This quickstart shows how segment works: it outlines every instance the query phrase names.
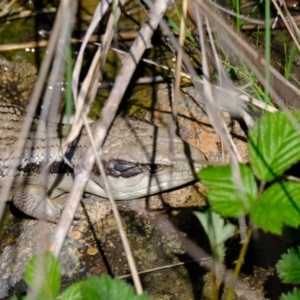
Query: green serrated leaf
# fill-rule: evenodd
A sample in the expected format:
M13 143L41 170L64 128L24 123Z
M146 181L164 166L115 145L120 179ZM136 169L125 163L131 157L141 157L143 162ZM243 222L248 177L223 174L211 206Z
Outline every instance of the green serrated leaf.
M300 247L297 247L297 249L290 248L287 253L283 254L280 259L276 266L280 279L285 283L299 284L300 282Z
M60 287L60 264L56 259L51 252L47 252L42 254L34 256L30 259L25 267L25 273L24 277L26 282L29 287L33 288L38 289L38 298L47 299L53 299L57 297Z
M294 288L293 292L288 292L290 293L281 295L280 300L299 300L300 298L300 290L295 288Z
M263 181L268 182L274 179L280 175L294 164L300 160L300 135L284 112L279 111L272 114L267 114L257 121L249 133L249 155L252 167L257 177ZM291 111L291 113L299 124L300 120L300 113L297 111Z
M62 294L60 298L60 300L84 300L85 298L81 291L81 281L77 282L76 282L69 286Z
M282 228L285 224L292 227L298 227L300 224L300 183L289 181L291 182L276 183L263 192L258 202L253 204L251 215L253 222L258 226L265 231L277 234L281 234Z
M215 256L215 259L220 262L222 261L225 254L226 249L224 244L226 240L233 236L237 227L231 224L226 224L223 218L218 214L210 210L208 210L202 213L200 212L193 212L197 217L201 223L208 237L210 242L211 248Z
M198 175L202 182L209 188L208 199L215 211L226 217L238 217L242 214L248 214L250 210L252 203L257 197L257 187L254 176L250 168L246 165L240 164L240 168L241 182L235 179L234 175L230 166L214 167L208 167L200 171Z
M62 300L95 300L99 299L104 300L108 300L112 299L117 300L151 300L146 294L140 295L135 295L133 288L129 285L128 285L123 281L119 279L113 279L106 275L100 276L102 277L93 276L72 285L62 294Z
M96 288L98 289L93 291L104 299L129 300L149 300L150 298L145 294L137 296L134 292L133 288L125 283L125 282L119 279L111 279L109 276L105 275L99 278L95 277L91 277L87 280L82 288L84 294L91 290L98 282L101 288ZM87 299L93 300L97 298L92 297Z

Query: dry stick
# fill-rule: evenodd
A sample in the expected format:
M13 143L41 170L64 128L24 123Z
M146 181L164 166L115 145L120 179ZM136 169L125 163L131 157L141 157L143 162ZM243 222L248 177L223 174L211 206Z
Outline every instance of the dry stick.
M99 80L99 72L100 74L99 64L101 56L102 50L100 44L95 54L87 75L81 87L78 99L74 99L77 104L77 108L74 120L71 131L67 139L63 143L62 147L64 153L66 150L69 142L75 139L82 128L83 122L87 123L86 118L87 112L88 114L89 104L84 107L85 101L88 95L88 91L90 91L90 101L92 97L96 93ZM98 22L102 17L104 13L104 10L108 8L108 1L106 6L105 4L104 7L99 6L96 10L93 19L93 21L90 25L88 32L92 33L92 29L96 26L96 21ZM110 34L110 30L106 30L106 32L103 38L105 40L109 43L113 36ZM73 74L73 87L75 87L79 74L77 75ZM81 65L80 56L77 60L77 65ZM120 14L120 10L119 8L116 17L118 18ZM85 43L83 43L81 50L85 48ZM110 17L109 23L111 23L112 15ZM62 226L60 222L58 226ZM85 37L88 39L89 35ZM82 110L85 108L85 111ZM86 128L89 130L89 127ZM61 229L57 229L58 231Z
M0 45L0 52L16 50L29 48L46 47L48 43L48 42L47 38L43 40L26 42L22 43L17 43ZM137 37L138 33L139 32L132 30L134 31L119 32L113 37L116 38L126 40L133 40ZM102 39L103 35L91 35L89 39L88 40L89 43L94 43L96 45L100 43L95 43ZM80 39L72 38L71 40L71 44L77 44L83 41ZM80 72L80 67L79 70Z
M64 22L59 33L51 70L49 77L48 84L53 85L52 87L47 89L44 96L42 110L37 129L35 133L38 139L45 140L44 161L42 162L41 177L43 185L47 187L47 183L50 165L53 161L50 156L51 139L51 127L47 126L48 122L51 120L52 116L56 116L60 100L61 91L60 87L55 86L55 82L60 81L64 78L66 58L65 60L66 50L69 45L72 29L72 25L74 22L74 18L77 8L77 1L72 1L69 6L63 9L65 11L64 16ZM34 283L34 288L29 290L28 295L28 299L35 299L34 294L38 292L38 285ZM37 233L39 242L37 246L47 242L42 230ZM46 200L42 204L44 209L46 209ZM38 225L39 226L43 226L42 220ZM35 282L39 282L39 279L35 277ZM43 258L39 263L43 264ZM45 134L47 138L45 139Z
M184 241L184 246L187 253L196 260L198 260L200 255L201 256L207 256L202 249L194 245L191 241L187 240ZM183 53L183 59L185 66L191 75L191 80L192 78L193 82L197 89L199 88L199 83L196 72L193 67L191 63L185 53ZM165 31L168 36L174 47L178 50L180 46L172 34L168 26L164 20L162 20L160 26L161 24L162 29ZM211 264L207 265L204 266L211 271L213 271ZM249 290L250 294L251 293L253 292L244 285L243 289ZM169 221L169 226L173 226L170 223ZM231 274L231 272L227 271L228 274ZM240 283L242 282L238 281L240 285Z
M98 44L98 48L94 56L92 63L84 80L81 87L78 98L77 98L77 92L74 96L76 105L76 110L71 130L67 138L62 144L63 154L67 149L68 144L72 142L79 134L83 124L83 117L87 116L90 106L91 102L93 101L98 89L100 77L101 77L101 70L99 67L101 60L106 58L107 50L103 52L103 48L101 44ZM119 6L115 13L110 15L110 16L105 34L103 36L103 42L108 45L111 43L113 36L113 26L115 22L115 18L119 19L121 12ZM103 15L105 9L107 9L109 3L108 1L106 6L97 8L93 17L93 20L88 30L87 34L80 50L81 51L85 49L86 43L85 41L88 41L93 31L91 30L97 25L95 21L99 22ZM79 67L81 67L82 59L79 54L76 64L75 68L78 71L74 71L72 85L75 94L75 87L77 86L79 78ZM121 1L122 6L125 1Z
M84 117L84 123L90 138L93 150L100 173L103 178L104 185L106 193L110 202L112 209L117 225L123 246L126 256L135 287L137 294L142 294L143 292L142 286L140 281L139 276L135 262L129 243L126 233L124 229L120 215L115 201L113 198L103 164L97 152L97 151L89 125L87 122L86 117Z
M63 152L65 152L69 143L71 143L78 135L82 127L83 123L82 115L87 115L89 106L85 106L85 101L90 90L92 89L90 95L95 93L95 82L98 77L99 79L99 62L101 57L102 49L100 44L94 56L92 63L84 80L80 88L79 96L77 92L84 51L90 37L109 6L110 1L105 1L105 0L100 3L96 9L94 14L93 19L88 29L80 49L76 62L73 73L72 82L72 88L74 100L76 107L73 124L70 132L67 138L62 145ZM109 34L106 31L105 35Z
M176 67L175 74L174 100L172 104L172 120L170 130L171 133L170 138L170 153L171 159L174 159L174 147L173 143L174 139L174 136L176 132L176 125L175 123L177 119L178 110L177 109L180 96L181 71L182 63L182 51L184 43L185 31L185 21L187 14L187 0L183 0L182 5L183 15L181 16L180 25L179 43L181 47L177 53Z
M272 1L273 4L276 8L277 12L280 16L287 29L293 40L299 52L300 50L300 46L298 41L291 27L288 23L285 16L284 17L283 13L278 4L277 1L273 0ZM292 26L294 30L298 33L298 40L299 38L299 30L297 26L296 26L294 21L287 9L286 10L289 15L289 20L291 20ZM285 2L284 1L281 3L284 3L286 9L286 7Z
M142 287L139 278L137 270L125 231L123 227L116 203L113 199L112 195L105 172L102 162L98 156L96 147L95 147L92 134L86 118L87 110L82 115L83 121L88 133L96 158L100 173L103 178L104 185L109 199L111 203L112 208L121 238L127 259L138 294L142 293ZM104 34L102 45L99 45L97 52L93 60L92 66L89 71L92 75L91 82L92 88L90 88L91 92L89 94L89 104L93 100L96 93L99 81L102 73L101 70L102 70L101 65L103 65L106 59L107 52L111 43L115 22L119 19L121 12L119 7L117 7L114 13L110 14L110 15L105 35ZM121 1L121 5L124 5L125 1ZM84 102L84 97L80 101ZM97 67L100 65L100 68ZM77 124L77 128L79 127Z
M222 86L223 86L223 82L222 78L224 74L223 72L223 68L221 64L216 50L215 43L213 42L213 38L210 26L208 26L207 29L207 31L210 43L214 58L218 74L219 80L219 85ZM221 153L222 161L225 161L224 145L223 144L221 139L220 138L221 146Z
M106 33L101 41L102 55L100 59L100 71L101 77L98 81L102 81L102 77L103 71L105 64L108 50L109 50L113 38L114 32L116 28L117 20L119 19L121 12L120 8L118 5L118 1L113 1L112 6L112 12L110 15L109 21L108 21L106 29ZM120 5L124 6L124 5L126 1L120 1Z
M227 108L229 112L233 112L234 114L241 115L245 122L248 128L252 127L254 122L251 116L247 113L245 108L244 103L237 102L237 98L235 94L230 97L228 94L228 97L221 97L221 98L218 104L222 107ZM218 71L219 79L219 85L226 90L231 90L235 91L237 89L232 82L228 77L225 71L223 66L220 61L215 45L213 37L211 28L209 24L206 19L206 27L211 45L211 46ZM224 158L223 142L222 144L222 158ZM214 102L216 103L218 101L218 100Z
M228 108L228 111L241 116L245 122L248 128L251 128L254 124L253 118L248 114L245 108L244 103L240 103L237 99L236 95L232 95L232 97L228 96L229 97L221 97L220 101L221 107ZM210 42L216 64L218 71L219 81L219 85L226 90L236 90L236 86L233 83L228 77L225 71L223 66L220 61L215 45L213 37L211 28L208 22L206 22L206 27ZM222 155L223 157L223 150Z
M227 76L223 74L226 74L222 65L220 62L220 60L217 51L214 41L214 40L211 28L210 26L207 26L207 31L211 47L217 70L219 79L218 78L219 84L219 85L223 87L223 76Z
M245 31L256 30L260 30L265 28L265 21L257 19L250 18L243 15L238 14L233 11L226 8L214 2L210 2L211 5L216 7L219 10L225 13L225 14L240 18L242 20L247 22L249 22L242 25L241 30ZM272 29L276 29L284 27L281 25L285 25L288 29L288 23L292 23L295 30L298 30L297 26L294 25L299 24L300 20L300 16L291 16L288 9L286 9L288 16L289 17L286 17L281 14L281 18L280 22L277 22L277 26ZM272 1L279 13L280 9L277 2L272 0ZM274 18L270 20L272 24L273 23L275 22L275 18ZM282 2L285 7L286 8L286 5L284 1Z
M119 0L120 2L119 4L118 1L114 1L114 2L116 6L110 15L107 25L105 34L104 34L101 45L99 48L102 51L99 51L101 55L99 61L98 59L97 69L95 69L95 74L93 78L93 82L92 86L88 95L88 100L86 106L89 107L92 102L95 98L99 86L99 82L101 82L102 81L104 65L106 60L107 54L108 51L113 38L115 25L121 14L120 6L119 5L123 6L126 1L127 0ZM86 110L86 116L88 112Z
M166 269L170 269L178 267L187 265L189 264L198 262L201 267L202 265L202 263L206 261L209 261L213 258L210 257L206 257L208 258L202 258L199 260L192 260L166 265L161 266L148 269L141 271L138 272L139 275L151 273L164 270ZM125 275L118 276L115 278L124 279L129 278L133 275L129 274L125 274Z
M5 17L5 19L0 21L6 22L8 21L12 21L25 18L38 16L46 14L53 14L57 12L57 8L56 7L52 7L50 8L45 8L34 11L30 10L23 10L19 12L14 12L9 16ZM0 17L2 17L1 14Z
M287 18L288 20L291 24L294 31L298 38L298 39L297 43L299 44L300 31L298 26L299 24L299 19L298 17L298 21L297 23L297 18L293 18L293 17L287 7L285 2L283 2L283 5L285 9L285 11L288 17ZM299 51L299 46L298 49Z
M236 13L232 10L228 9L225 7L219 4L212 1L211 0L210 4L215 7L219 10L225 13L226 15L236 17L234 18L239 18L244 21L247 21L248 23L252 23L255 25L253 26L261 25L265 25L265 22L261 20L257 19L255 19L242 15Z
M89 27L86 33L78 55L76 61L73 72L72 84L73 96L75 100L76 105L79 105L76 103L78 96L77 98L78 92L77 92L79 81L79 77L82 65L83 57L85 49L89 41L90 36L92 35L95 29L98 25L103 16L107 10L111 1L109 0L102 0L98 5L95 11L93 18Z
M2 217L5 203L9 197L10 192L14 178L14 174L19 163L26 141L26 137L28 136L33 118L35 114L37 106L39 102L41 93L43 89L44 85L52 59L63 20L64 10L67 9L70 4L70 0L62 0L59 7L54 26L53 27L53 31L49 41L46 53L47 53L46 57L43 59L39 73L38 78L36 83L32 94L30 103L27 107L27 113L20 133L19 138L15 147L12 157L16 158L15 162L10 167L9 173L4 183L2 184L0 196L0 220Z
M96 149L99 149L102 145L106 136L106 134L116 114L119 105L129 83L137 64L145 50L153 34L153 32L157 27L167 8L167 1L161 1L157 0L155 4L150 11L149 20L142 28L138 37L134 42L131 48L130 53L125 60L122 68L116 79L115 84L101 114L101 120L97 125L95 129L95 134L94 141ZM83 159L81 164L75 172L75 179L71 191L59 222L59 226L54 235L50 249L57 257L60 252L72 221L80 201L81 196L89 179L90 172L95 162L95 156L92 148L90 145ZM135 282L137 290L137 294L141 292L138 282Z
M43 100L43 105L40 118L37 130L35 135L39 138L44 138L45 132L47 137L51 136L48 130L47 124L51 119L51 117L56 115L58 110L61 93L62 91L60 87L55 86L56 81L61 81L64 76L65 71L66 57L66 50L69 45L70 38L72 30L72 25L74 21L74 17L77 9L77 3L74 1L72 1L71 5L66 8L64 16L64 22L60 31L54 56L52 66L51 72L49 76L49 84L54 86L47 89ZM44 155L45 159L43 163L42 173L45 186L46 186L47 174L47 168L53 162L49 161L50 140L46 138L45 151Z
M231 156L231 162L233 169L233 176L235 180L237 188L242 197L244 203L248 206L250 205L245 192L243 188L241 187L243 186L240 171L236 160L233 161L233 156ZM245 121L249 129L253 126L254 122L252 118L251 117L242 106L238 103L236 103L236 109L235 107L236 113L237 113L241 115ZM227 135L227 139L231 144L232 149L238 154L235 144L234 144L225 124L223 125L224 130ZM246 223L245 218L244 216L240 216L239 221L240 225ZM207 18L206 20L206 27L210 34L210 28ZM225 102L225 107L226 107L228 100L226 100L222 102ZM238 155L238 161L241 162L241 159ZM224 137L221 136L221 140L224 140ZM234 100L236 99L231 99L231 103ZM212 44L213 44L213 40L211 39ZM218 57L215 58L218 60ZM232 86L234 86L233 83ZM244 239L243 236L242 239Z
M8 51L12 51L22 49L26 49L26 50L30 48L45 47L48 45L49 45L49 40L40 40L38 41L33 41L21 43L12 44L8 44L0 45L0 52Z
M230 158L230 162L232 166L233 172L233 177L237 183L242 183L240 171L238 163L242 161L237 149L229 133L226 125L222 117L220 116L214 100L211 87L208 81L209 79L209 74L208 67L205 50L205 47L202 17L198 7L196 7L196 12L197 24L200 37L200 41L202 56L202 66L204 77L204 91L206 107L206 111L211 122L214 128L225 145L228 151ZM217 300L218 296L218 286L216 281L218 276L217 271L218 269L216 264L214 262L214 269L212 275L214 290ZM242 187L242 185L238 185L241 186L239 192L244 196L243 200L247 202L246 194ZM206 18L206 23L208 23L207 20Z
M247 23L243 25L242 24L241 30L244 31L260 31L265 29L265 23L263 20L262 24L251 24ZM300 16L298 15L296 16L292 16L288 18L285 18L285 19L288 23L295 24L296 26L300 24ZM277 22L276 26L272 29L274 30L278 29L282 29L286 27L286 26L282 20L280 18ZM269 20L274 22L276 20L274 19Z
M5 6L2 11L1 13L0 11L0 18L3 17L9 13L9 7L13 5L16 0L10 0L12 1L5 5Z
M198 31L199 29L200 40L202 52L202 56L204 80L204 91L206 107L206 111L211 121L214 128L221 138L222 142L225 144L230 156L233 167L238 171L238 162L241 162L242 160L234 143L230 135L223 119L219 115L218 109L216 107L212 91L211 86L208 80L209 76L209 72L208 67L205 50L204 34L202 25L201 16L197 6L196 12Z
M64 66L65 58L64 56L66 47L65 46L68 42L70 38L70 33L75 12L76 8L73 6L77 4L74 0L71 5L67 5L66 1L62 2L60 7L60 11L64 12L64 22L62 28L58 33L56 44L57 44L56 50L56 54L54 60L50 77L54 82L57 81L57 77L62 77L64 72ZM54 103L58 104L59 96L52 90L48 89L45 96L44 100L44 104L42 112L41 119L38 125L37 132L36 131L37 137L42 137L45 133L48 134L46 127L47 117L49 117L49 112L50 106ZM28 299L36 299L38 294L39 289L41 286L41 278L38 276L34 276L34 283L33 287L28 289L27 295ZM42 180L44 181L44 185L46 186L47 174L47 168L44 167L48 164L49 152L49 144L50 140L46 139L46 144L44 156L46 160L43 162L42 175ZM41 243L46 242L44 237L42 231L38 231L39 239ZM39 256L38 261L39 266L44 264L44 259ZM44 202L44 209L46 202ZM57 89L60 91L62 89Z

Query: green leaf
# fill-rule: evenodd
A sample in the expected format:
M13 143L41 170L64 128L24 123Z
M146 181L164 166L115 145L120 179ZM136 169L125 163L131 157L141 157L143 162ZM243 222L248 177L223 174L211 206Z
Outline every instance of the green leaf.
M56 259L51 252L47 252L42 254L34 256L30 259L25 267L25 273L24 277L27 284L30 288L38 288L38 293L39 299L53 299L57 297L60 287L60 264Z
M261 197L258 202L253 204L251 215L251 217L254 223L265 231L277 234L280 234L284 225L287 225L293 227L298 227L300 224L300 183L294 182L288 181L290 182L278 183L274 183L271 187L264 191Z
M209 239L212 251L217 261L222 262L223 258L225 254L225 244L224 246L225 241L234 235L236 228L237 227L231 224L226 224L223 218L218 214L210 210L208 210L203 213L199 212L193 212L197 217L201 223Z
M250 168L245 165L239 164L240 170L241 182L235 179L234 175L230 166L214 167L208 167L200 171L198 175L202 182L209 188L208 199L214 210L226 217L238 217L242 214L247 214L250 210L252 203L257 197L257 187L254 176Z
M60 300L82 300L84 299L84 295L82 293L81 289L82 281L78 281L80 282L76 282L69 286L62 294Z
M300 160L300 136L296 129L284 112L279 111L275 113L266 115L257 121L249 133L249 155L252 167L257 177L263 181L268 182L274 179L280 175L294 164ZM300 113L296 111L290 111L299 124L300 121Z
M280 300L299 300L300 298L300 290L295 288L294 288L293 292L288 292L290 293L281 295Z
M67 289L63 292L61 299L64 300L95 300L99 299L104 300L108 300L112 299L117 300L151 300L146 294L140 295L135 295L133 288L120 279L111 279L108 275L104 275L100 277L92 276L85 280L76 283L72 285Z
M287 253L283 254L276 266L279 276L282 281L282 282L287 283L299 284L300 282L300 247L297 247L297 249L290 248Z

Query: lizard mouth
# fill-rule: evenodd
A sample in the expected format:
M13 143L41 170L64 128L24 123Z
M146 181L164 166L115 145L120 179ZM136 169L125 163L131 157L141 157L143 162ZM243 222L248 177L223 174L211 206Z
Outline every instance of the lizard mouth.
M103 164L106 175L116 178L127 178L134 177L140 174L145 173L154 175L163 170L165 166L161 164L141 164L120 160L104 160ZM74 174L74 169L67 164L56 162L52 164L48 170L49 174ZM42 170L42 164L28 163L23 166L19 166L17 170L31 175L40 174ZM95 163L92 173L97 176L101 175L97 165Z

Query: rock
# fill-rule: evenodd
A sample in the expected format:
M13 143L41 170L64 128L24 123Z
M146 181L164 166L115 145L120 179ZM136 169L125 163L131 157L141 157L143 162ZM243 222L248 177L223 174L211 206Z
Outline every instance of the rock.
M0 55L0 102L10 103L17 104L22 106L26 106L30 99L31 93L32 93L37 76L37 71L36 67L28 63L21 63L9 61Z

